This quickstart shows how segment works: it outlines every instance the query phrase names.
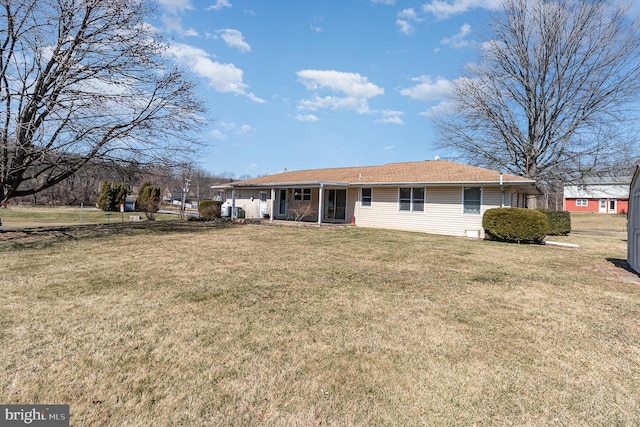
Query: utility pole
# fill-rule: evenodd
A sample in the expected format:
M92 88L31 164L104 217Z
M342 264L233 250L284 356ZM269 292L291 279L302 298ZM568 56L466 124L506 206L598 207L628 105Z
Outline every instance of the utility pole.
M181 211L180 215L181 219L184 219L186 196L189 191L190 182L191 180L187 178L185 178L185 184L183 189L182 190Z

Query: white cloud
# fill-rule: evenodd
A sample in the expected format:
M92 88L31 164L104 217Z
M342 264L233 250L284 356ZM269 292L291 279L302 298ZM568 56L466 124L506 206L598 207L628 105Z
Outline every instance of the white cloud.
M374 4L395 5L396 1L397 0L371 0L371 3Z
M243 35L239 30L231 29L224 29L216 31L229 47L238 49L242 52L250 52L251 48L249 44L243 39Z
M210 86L220 93L231 93L245 96L254 102L261 103L266 102L256 96L248 90L248 86L243 81L243 71L232 64L225 64L213 61L209 58L209 54L203 50L186 44L174 44L169 46L168 52L174 56L177 60L182 62L193 72L197 75L208 80Z
M384 146L382 150L387 153L393 153L395 150L395 145L390 145L388 146Z
M220 10L224 8L231 8L232 4L227 0L216 0L216 3L207 7L206 10ZM178 0L172 0L175 1L180 1Z
M215 129L210 132L211 139L212 138L218 140L223 140L227 137L219 130Z
M382 117L378 122L388 124L392 124L403 125L405 124L401 117L405 113L401 111L386 110L381 111Z
M414 27L409 21L399 19L395 21L398 26L400 32L406 35L412 34L414 31Z
M243 135L247 135L253 132L253 128L248 125L239 125L233 122L217 121L215 124L223 130L217 129L210 132L210 136L215 139L221 140L225 140L228 134Z
M454 107L452 102L448 101L443 101L438 104L434 106L427 109L426 111L419 113L419 115L429 118L436 116L440 116L444 114L448 114L454 110L453 106Z
M199 35L197 31L191 28L184 29L182 25L182 21L179 16L169 15L164 15L160 18L165 25L165 30L170 32L174 32L183 36L197 36Z
M352 110L362 114L370 112L366 98L346 97L339 97L333 96L321 97L317 96L310 99L299 101L298 108L302 110L315 111L323 109L330 109L337 110L339 109Z
M379 95L384 94L384 90L372 83L366 78L357 73L342 72L331 70L300 70L297 74L306 88L311 90L326 89L336 92L341 92L349 96L360 98L368 98Z
M251 126L247 125L243 125L239 127L236 133L239 135L243 135L251 133L253 130L253 128Z
M451 81L440 77L433 81L430 76L424 75L411 79L419 84L407 89L402 89L400 93L413 99L421 101L429 102L441 100L447 98L447 93L452 85Z
M186 10L190 10L194 9L189 0L159 0L158 3L164 10L173 15L176 15Z
M452 16L464 13L472 9L478 8L482 8L490 10L498 10L502 4L502 0L453 0L450 2L446 0L432 0L431 2L423 5L422 8L424 12L433 14L437 19L446 19Z
M167 13L162 15L161 19L165 26L167 31L177 33L183 36L198 36L198 32L192 28L183 29L182 20L180 16L185 10L193 10L194 8L189 0L159 0L159 6Z
M331 70L303 70L296 73L307 89L315 92L320 91L328 91L333 93L337 93L341 96L323 96L316 95L312 98L300 101L297 107L302 110L315 111L322 109L339 109L352 110L362 114L370 112L368 104L368 98L383 94L385 90L370 82L366 78L357 73L350 73Z
M310 27L314 32L319 33L324 31L322 26L321 25L323 21L323 17L317 16L313 18L313 22L310 26Z
M398 26L401 33L408 35L414 32L414 23L418 23L422 21L417 15L413 8L408 8L403 10L399 12L398 11L396 23Z
M181 32L184 36L197 37L199 36L199 33L195 30L191 28L189 28Z
M295 116L296 121L297 120L300 121L315 122L319 120L320 119L316 116L312 114L299 114Z
M456 34L451 37L442 39L441 43L446 45L450 45L457 49L468 46L470 42L464 38L471 33L471 26L466 23L460 27L460 32Z
M219 121L221 122L216 122L219 127L228 132L232 132L238 135L243 135L251 133L254 129L249 125L239 125L235 123L231 122Z

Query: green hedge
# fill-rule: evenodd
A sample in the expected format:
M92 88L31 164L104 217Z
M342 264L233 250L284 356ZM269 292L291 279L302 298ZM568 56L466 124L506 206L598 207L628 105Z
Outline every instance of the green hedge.
M558 236L559 235L563 236L569 234L571 230L571 217L569 212L563 211L553 211L546 209L539 209L539 211L546 215L550 223L548 235Z
M549 221L544 213L534 210L519 208L494 208L486 211L483 217L482 225L485 230L485 234L489 239L511 242L530 242L537 243L542 242L549 230Z
M198 202L198 208L199 216L201 220L206 220L210 221L215 219L221 217L221 206L223 203L222 201L212 200L206 200Z

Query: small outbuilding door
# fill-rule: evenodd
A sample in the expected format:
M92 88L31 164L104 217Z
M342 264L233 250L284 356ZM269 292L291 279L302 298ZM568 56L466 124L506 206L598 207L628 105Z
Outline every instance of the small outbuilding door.
M640 274L640 164L638 164L631 182L629 196L629 203L627 211L627 260L632 270Z
M640 193L638 193L633 195L632 205L633 207L633 211L629 210L628 225L628 232L629 240L628 257L629 255L628 263L638 272L640 272L640 210Z

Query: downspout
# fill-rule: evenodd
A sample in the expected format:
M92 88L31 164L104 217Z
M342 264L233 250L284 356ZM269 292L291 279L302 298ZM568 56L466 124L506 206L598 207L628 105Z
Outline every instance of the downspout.
M500 184L501 194L501 208L504 208L505 206L505 195L503 183L503 175L501 171L500 173L499 180Z
M236 200L236 191L234 188L232 191L232 201L231 220L235 220L237 216L235 204Z
M276 192L275 188L271 188L271 204L270 215L270 219L271 223L274 219L275 201L275 199Z
M321 226L322 220L322 215L323 209L322 211L323 203L324 184L320 183L319 193L318 214L318 226Z

